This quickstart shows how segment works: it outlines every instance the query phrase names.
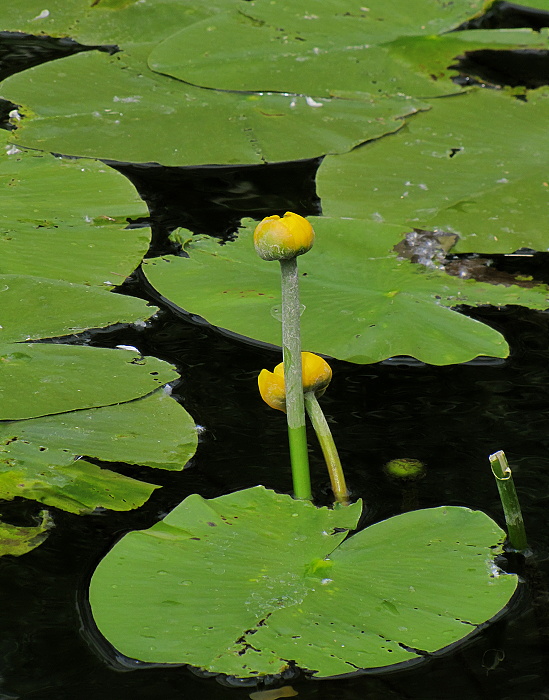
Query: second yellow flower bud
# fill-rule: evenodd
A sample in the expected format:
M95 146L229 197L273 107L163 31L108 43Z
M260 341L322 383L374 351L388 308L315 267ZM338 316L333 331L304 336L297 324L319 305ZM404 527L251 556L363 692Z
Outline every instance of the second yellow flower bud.
M313 391L318 398L323 394L331 381L332 373L330 366L324 359L310 352L302 352L302 369L303 389L304 393ZM258 379L259 392L264 400L270 407L286 412L286 400L284 378L284 363L279 363L272 372L265 369L261 370Z

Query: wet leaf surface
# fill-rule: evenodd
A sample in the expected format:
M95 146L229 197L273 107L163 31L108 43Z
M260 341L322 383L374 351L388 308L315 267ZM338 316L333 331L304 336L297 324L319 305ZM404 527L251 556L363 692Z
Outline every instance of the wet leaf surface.
M2 369L2 385L0 389L0 420L12 420L35 417L126 402L152 392L160 386L176 378L177 374L170 365L153 357L143 358L138 352L56 344L11 343L0 346L0 365Z
M257 487L207 501L194 493L152 528L127 534L102 561L91 579L90 602L99 631L121 652L132 659L160 663L188 663L206 670L245 677L282 672L292 662L323 677L410 661L462 639L506 605L515 590L518 577L501 573L493 563L504 534L486 514L454 506L411 511L374 525L343 541L359 519L361 503L332 511Z
M402 237L402 227L360 220L310 217L318 236L313 249L299 259L301 300L306 309L301 317L303 349L358 363L371 363L396 355L410 355L431 364L447 364L467 361L479 355L505 357L509 351L506 342L498 332L450 309L463 304L474 306L480 304L521 304L538 308L547 307L547 290L543 285L533 289L489 285L452 277L439 270L430 270L398 258L391 249ZM222 246L214 239L199 238L187 246L190 258L168 257L147 260L144 268L146 276L158 292L180 308L203 317L210 323L244 336L275 345L280 343L280 322L272 311L280 302L278 264L263 262L255 253L251 239L253 224L248 224L235 241Z

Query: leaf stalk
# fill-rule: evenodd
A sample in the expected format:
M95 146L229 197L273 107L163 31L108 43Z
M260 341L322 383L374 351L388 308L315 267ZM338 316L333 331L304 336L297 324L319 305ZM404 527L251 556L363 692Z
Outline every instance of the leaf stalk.
M492 472L496 480L499 494L503 509L508 531L509 542L512 548L519 552L527 550L528 546L522 513L512 476L512 472L509 466L504 451L499 451L489 456Z
M320 444L325 459L329 474L333 493L337 502L343 505L349 505L349 496L341 463L334 440L324 414L313 391L305 392L304 398L306 409Z

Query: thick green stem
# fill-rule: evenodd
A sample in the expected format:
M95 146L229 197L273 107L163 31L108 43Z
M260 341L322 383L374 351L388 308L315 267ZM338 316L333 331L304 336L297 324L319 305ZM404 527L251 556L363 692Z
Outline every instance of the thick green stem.
M289 260L280 260L282 289L282 340L287 419L294 492L296 498L308 500L312 499L306 435L304 401L302 383L302 372L300 326L301 307L299 297L299 289L297 259L293 258Z
M326 463L330 477L332 489L337 502L347 506L349 502L349 497L341 464L337 450L330 430L327 421L314 393L311 391L305 393L304 397L306 409L319 441Z
M512 476L512 472L509 466L504 451L499 451L489 456L492 472L496 480L508 530L509 542L512 548L520 552L527 550L528 546L522 514Z

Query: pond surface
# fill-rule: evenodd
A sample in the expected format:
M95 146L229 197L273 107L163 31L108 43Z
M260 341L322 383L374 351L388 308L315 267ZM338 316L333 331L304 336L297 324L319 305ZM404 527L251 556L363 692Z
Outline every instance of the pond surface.
M546 657L549 638L549 398L549 315L522 309L463 311L501 330L513 349L507 361L480 361L457 366L431 367L401 357L368 367L333 361L333 381L322 402L338 446L353 498L365 499L364 526L407 510L442 505L461 505L483 510L504 526L496 485L489 469L488 454L504 449L513 469L533 554L526 560L509 556L506 567L521 574L523 582L506 612L480 632L450 651L427 658L421 665L318 682L301 675L284 680L268 679L264 687L292 686L299 698L321 700L430 700L455 699L541 700L549 697ZM199 451L181 474L112 464L103 466L162 485L142 508L128 513L99 512L80 517L52 509L56 526L44 544L20 558L7 556L0 560L0 588L3 604L0 645L0 700L179 699L201 697L224 700L249 698L256 689L222 678L206 678L185 667L142 669L122 665L93 628L87 604L87 588L96 564L126 531L150 527L192 492L210 498L258 484L286 493L292 492L284 416L265 407L257 393L257 375L264 366L270 368L281 359L276 351L244 343L164 308L146 329L116 328L65 340L110 348L123 343L176 365L182 375L173 392L201 427ZM132 180L152 210L153 254L174 250L167 236L177 225L225 237L234 233L241 216L260 217L290 209L305 216L322 211L313 183L318 160L295 164L241 168L166 168L116 164L117 169ZM412 485L390 481L383 465L395 458L414 458L426 464L426 477ZM318 505L331 503L328 477L318 448L312 440L310 447L314 498ZM38 505L18 499L0 505L0 516L13 524L30 525ZM541 280L549 276L547 256L539 255L521 262L522 270ZM148 297L138 274L124 286L124 292ZM516 267L517 261L500 257L501 270Z
M488 454L503 448L514 471L533 554L527 561L509 560L507 569L520 572L525 579L509 608L498 620L454 650L435 656L416 667L333 680L314 681L301 676L284 681L304 698L395 698L425 700L448 698L548 698L545 658L549 628L547 601L548 548L549 382L548 315L525 310L478 309L471 313L504 333L513 350L509 361L479 361L457 366L430 367L402 357L363 367L333 360L334 379L322 402L339 448L353 498L363 498L366 505L363 526L409 509L443 505L463 505L483 510L504 526L497 490L488 463ZM87 588L93 569L110 548L127 530L149 527L192 492L209 498L258 484L283 492L292 492L284 416L267 408L258 396L256 380L259 370L280 361L276 351L252 346L163 309L147 329L115 328L64 340L108 347L125 344L175 364L182 375L173 392L202 427L198 453L182 473L106 464L122 473L163 485L140 510L123 514L104 511L81 517L53 510L56 526L45 543L22 558L3 557L0 568L0 586L5 604L0 645L3 666L0 698L46 700L106 698L247 698L256 687L226 687L223 679L203 678L184 667L127 670L93 630L87 606ZM283 184L288 178L280 169L259 188L251 170L218 173L217 189L225 185L227 208L224 222L206 195L194 197L194 212L186 212L185 224L198 229L207 225L210 211L218 234L229 231L242 208L234 178L244 178L256 196L246 213L261 217L275 196L284 204ZM165 193L148 171L139 186L152 206L157 250L167 246L166 233L181 220L182 209L175 193ZM426 477L413 485L392 482L382 470L387 461L403 457L421 460L426 466ZM330 504L329 482L319 449L310 441L314 497L318 504ZM16 524L27 524L38 506L18 499L1 507L1 516ZM318 208L310 178L299 164L303 192L300 202L287 202L306 214ZM137 277L126 286L126 291L147 296ZM178 175L188 179L193 174L184 168ZM265 204L260 190L271 189ZM544 267L536 257L537 276Z

